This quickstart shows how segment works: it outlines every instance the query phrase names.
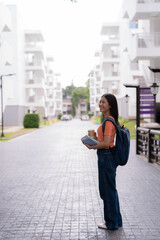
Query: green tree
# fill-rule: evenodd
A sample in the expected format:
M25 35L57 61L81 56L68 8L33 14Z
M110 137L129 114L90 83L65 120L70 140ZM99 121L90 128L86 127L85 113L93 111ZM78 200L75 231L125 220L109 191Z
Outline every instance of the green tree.
M77 89L77 88L73 90L71 98L72 106L72 116L75 116L76 114L76 106L77 108L79 103L80 97L80 95Z
M87 110L89 111L89 82L87 82L87 87L75 87L73 84L73 83L69 86L68 86L64 89L63 90L63 98L71 97L72 107L72 116L75 116L76 114L76 108L77 108L80 101L80 99L86 99L86 104L87 102L88 106Z
M86 83L86 90L87 94L86 92L87 97L86 101L88 105L88 111L90 111L90 100L89 87L89 79Z
M76 108L77 108L80 101L80 99L86 99L86 103L88 103L89 97L89 91L87 87L77 87L77 88L73 90L71 98L72 106L72 115L75 116L76 114ZM89 110L88 108L87 110Z
M72 84L73 85L68 86L64 89L63 90L63 98L67 98L69 95L71 98L72 92L76 87Z

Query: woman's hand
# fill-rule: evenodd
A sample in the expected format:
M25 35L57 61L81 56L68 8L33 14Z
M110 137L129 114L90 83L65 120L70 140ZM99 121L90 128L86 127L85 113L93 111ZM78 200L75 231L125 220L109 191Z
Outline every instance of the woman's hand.
M93 146L91 146L85 143L82 143L89 149L93 149Z
M107 135L105 136L104 137L104 141L103 142L99 142L98 144L91 146L85 143L82 143L89 149L104 149L109 148L110 144L111 139L110 141L111 137Z

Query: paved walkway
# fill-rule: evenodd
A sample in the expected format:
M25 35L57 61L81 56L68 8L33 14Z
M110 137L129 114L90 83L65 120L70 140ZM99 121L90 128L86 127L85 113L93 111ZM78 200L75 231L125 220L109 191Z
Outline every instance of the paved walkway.
M150 164L139 158L135 154L135 140L132 141L131 152L129 162L125 167L119 167L117 171L117 182L124 227L114 232L98 229L96 224L103 221L103 211L102 202L99 196L98 190L97 171L97 159L95 150L89 150L81 143L80 138L87 133L88 129L96 129L97 126L87 121L73 120L68 122L60 122L9 141L0 143L0 239L28 240L32 239L43 240L106 240L130 240L134 239L141 240L160 240L160 170L154 167Z
M7 126L9 127L4 127L3 132L5 133L3 134L8 133L9 133L17 131L23 129L23 126ZM3 127L1 126L0 126L1 129Z

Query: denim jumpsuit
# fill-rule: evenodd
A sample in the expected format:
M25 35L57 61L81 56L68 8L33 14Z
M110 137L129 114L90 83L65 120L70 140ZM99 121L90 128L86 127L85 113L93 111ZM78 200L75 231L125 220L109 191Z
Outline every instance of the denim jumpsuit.
M99 187L100 197L102 198L104 205L104 219L106 223L107 229L111 230L115 230L122 226L122 219L120 211L118 193L116 189L116 170L117 166L112 153L110 149L97 149L98 161L98 169L99 183ZM112 151L114 151L114 147L112 148Z

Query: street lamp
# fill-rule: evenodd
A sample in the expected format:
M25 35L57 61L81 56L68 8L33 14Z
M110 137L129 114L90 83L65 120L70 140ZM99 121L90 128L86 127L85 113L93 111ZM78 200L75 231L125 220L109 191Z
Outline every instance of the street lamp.
M127 94L125 95L126 103L128 103L129 99L130 96Z
M151 91L151 92L155 97L157 94L159 89L159 85L158 87L157 83L154 82L150 87Z
M132 85L124 84L125 87L130 88L136 88L136 127L137 129L140 125L140 89L139 85ZM136 154L138 154L138 133L136 130Z
M7 74L5 75L0 75L1 85L0 83L1 93L1 117L2 121L1 119L2 123L1 126L2 128L1 137L4 137L3 126L3 77L12 76L16 74Z
M154 83L150 86L151 92L154 96L156 96L158 92L159 88L159 87L155 81L155 75L156 73L160 73L160 68L153 68L148 66L148 67L150 70L151 71L154 73Z

